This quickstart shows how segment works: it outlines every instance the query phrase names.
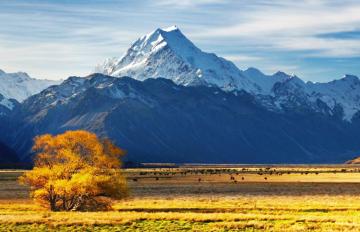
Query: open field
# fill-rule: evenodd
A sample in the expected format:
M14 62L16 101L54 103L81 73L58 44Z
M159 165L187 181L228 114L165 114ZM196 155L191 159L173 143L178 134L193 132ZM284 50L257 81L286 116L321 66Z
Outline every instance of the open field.
M276 231L360 231L360 167L352 166L283 166L279 167L263 166L234 167L186 166L178 168L165 168L129 169L125 170L125 174L128 178L130 191L130 198L115 203L113 211L103 212L50 212L35 205L28 197L28 189L17 184L16 179L23 171L0 171L0 231L144 231Z

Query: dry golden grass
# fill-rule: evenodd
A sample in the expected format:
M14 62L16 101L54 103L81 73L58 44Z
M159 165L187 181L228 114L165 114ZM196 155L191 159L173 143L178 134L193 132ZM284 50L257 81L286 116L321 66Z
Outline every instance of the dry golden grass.
M131 194L129 198L115 203L112 211L104 212L50 212L35 205L28 197L27 188L17 185L16 178L22 173L17 171L0 172L0 231L82 231L86 230L97 231L257 231L360 231L360 175L357 167L348 168L344 171L344 167L300 167L278 167L266 169L266 167L228 168L195 167L171 169L130 169L125 171L128 178Z

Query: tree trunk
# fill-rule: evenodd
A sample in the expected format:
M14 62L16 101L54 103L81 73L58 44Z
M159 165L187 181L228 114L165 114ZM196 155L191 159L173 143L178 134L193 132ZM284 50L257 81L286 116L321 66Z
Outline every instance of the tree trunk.
M57 199L56 195L53 190L53 186L51 184L49 191L49 197L50 209L52 211L56 211L58 210L56 206L56 197Z
M54 199L50 199L50 207L51 211L57 211L56 202Z

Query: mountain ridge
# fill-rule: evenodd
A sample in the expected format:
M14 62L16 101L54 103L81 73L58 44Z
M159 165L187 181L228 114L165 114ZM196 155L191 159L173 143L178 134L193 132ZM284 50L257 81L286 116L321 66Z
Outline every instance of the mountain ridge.
M6 139L18 153L22 161L28 161L33 136L46 133L57 134L69 130L84 129L94 132L101 137L109 137L118 145L128 151L128 160L142 162L202 162L225 163L269 163L280 162L301 163L324 162L342 162L352 157L360 149L360 145L356 138L359 134L359 122L349 123L329 115L324 115L309 108L305 111L282 113L270 111L257 102L254 96L245 91L227 92L217 87L207 86L185 86L177 85L170 80L161 78L140 81L127 77L118 78L99 74L93 74L85 78L72 77L57 86L53 86L29 98L13 111L11 117L15 123L8 125L14 129ZM60 98L48 99L49 93Z
M271 75L267 75L255 68L249 68L243 71L238 68L231 62L212 53L208 53L204 52L198 48L176 27L172 27L165 29L158 29L140 38L133 43L123 56L105 61L102 65L98 65L95 69L97 72L118 77L125 76L130 76L139 80L144 80L148 78L156 78L161 77L170 79L176 83L184 86L199 85L205 85L216 86L226 91L244 90L258 97L259 102L263 102L264 106L269 106L269 110L283 111L285 105L289 106L294 103L293 109L299 102L307 102L311 107L316 108L319 112L323 111L323 106L318 107L317 101L321 105L325 104L329 109L328 111L333 114L338 113L338 107L343 108L342 117L344 120L351 121L353 117L360 109L360 86L349 83L358 80L358 77L351 75L346 75L341 80L347 82L347 86L336 80L326 83L321 83L305 82L296 76L287 74L280 71ZM279 95L280 91L273 87L280 83L284 88L289 87L288 91L281 91L289 95ZM297 97L291 91L298 93L303 99L297 102L292 101Z

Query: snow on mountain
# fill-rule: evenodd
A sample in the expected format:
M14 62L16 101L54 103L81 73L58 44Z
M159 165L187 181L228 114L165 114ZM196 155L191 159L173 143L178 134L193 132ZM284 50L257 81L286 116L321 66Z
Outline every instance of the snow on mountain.
M0 105L2 105L11 110L14 108L14 104L8 99L6 98L2 98L0 101Z
M2 95L0 93L0 117L8 115L15 107L19 105L19 103L14 99L10 99L6 98Z
M271 75L266 75L256 68L251 67L242 72L245 76L253 81L259 86L260 86L262 90L261 94L270 94L273 87L275 83L279 82L283 82L289 79L291 76L283 72L276 72L275 74Z
M322 100L329 107L334 110L337 105L341 106L343 110L343 119L350 121L355 114L359 111L360 107L360 81L358 77L351 75L345 75L342 79L336 80L326 83L316 83L308 82L306 90L309 95L311 100L318 99Z
M198 48L188 39L183 34L176 26L164 29L158 29L153 32L138 39L132 45L121 58L114 58L106 60L103 64L96 67L95 71L108 75L120 77L123 76L129 76L138 80L143 80L149 78L156 78L161 77L173 80L175 83L187 86L200 84L217 86L225 90L243 89L248 92L253 93L262 93L262 86L259 86L255 81L248 77L231 62L212 53L207 53L202 51ZM257 79L267 78L266 76L262 76Z
M14 107L15 106L13 102L10 100L6 98L2 95L0 93L0 105L5 107L9 109L10 110L12 110Z
M331 115L337 114L340 106L342 110L342 117L344 120L351 121L352 117L360 110L360 81L358 77L351 75L345 75L342 79L336 80L326 83L303 82L300 78L293 76L289 79L285 81L277 83L272 90L272 94L275 98L274 103L279 109L284 108L292 108L292 109L306 106L311 108L316 111L325 113L324 112L324 108L320 106L325 104L328 109L326 111Z
M59 81L45 80L41 80L32 78L26 73L22 72L12 73L7 73L0 69L0 92L5 98L10 99L15 99L20 102L21 102L30 96L35 94L52 85L58 84L61 82Z

